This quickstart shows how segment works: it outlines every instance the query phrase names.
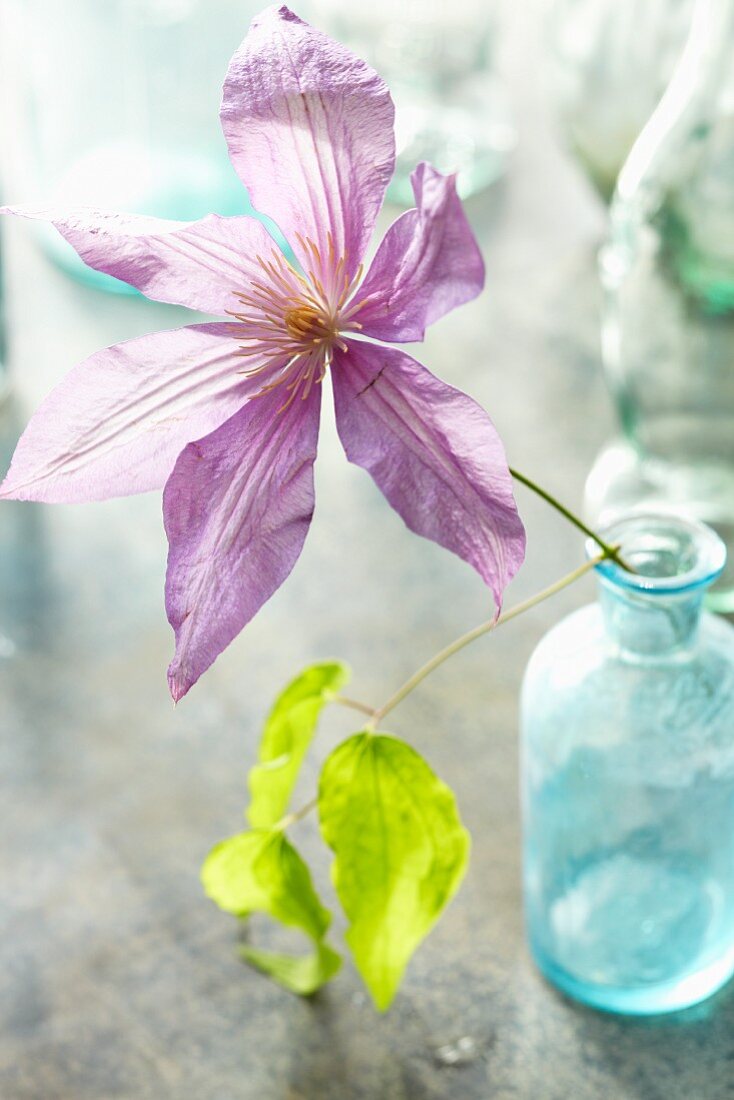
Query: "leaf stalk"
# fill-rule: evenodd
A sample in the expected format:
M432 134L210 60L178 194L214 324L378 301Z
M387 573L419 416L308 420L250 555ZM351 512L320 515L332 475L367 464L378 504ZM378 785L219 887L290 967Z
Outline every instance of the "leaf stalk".
M367 725L367 729L374 729L388 713L394 709L428 676L447 660L479 638L520 615L556 594L589 572L602 561L611 558L617 562L617 548L609 546L608 550L589 560L579 567L524 601L498 616L484 622L456 639L436 654L422 666L380 707L376 709Z
M531 479L510 466L509 471L512 477L532 491L557 511L573 525L588 537L594 541L604 553L604 557L612 560L624 570L633 573L637 572L622 557L619 553L619 547L611 546L597 533L589 527L575 514L557 500L554 496Z

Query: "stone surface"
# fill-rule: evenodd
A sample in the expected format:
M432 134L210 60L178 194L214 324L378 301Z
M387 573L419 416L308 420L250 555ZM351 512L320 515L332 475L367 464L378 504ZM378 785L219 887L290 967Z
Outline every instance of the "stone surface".
M351 694L378 703L433 651L489 613L488 595L468 567L408 533L362 472L346 465L328 415L317 472L318 508L306 551L289 582L175 711L164 682L172 645L161 598L166 552L158 496L66 508L3 504L0 516L0 631L7 639L0 648L0 867L0 1097L4 1100L465 1100L721 1100L734 1096L734 996L731 991L682 1016L642 1022L605 1017L566 1003L542 982L527 957L521 918L516 746L518 686L526 659L545 628L593 593L590 580L465 651L395 712L389 728L414 742L456 792L475 843L470 873L456 901L416 956L391 1013L377 1017L350 966L312 1002L297 1001L236 961L237 924L202 897L197 867L213 842L241 828L245 774L273 693L304 663L329 656L344 657L355 669ZM557 150L537 109L541 97L530 64L514 72L522 140L504 184L469 204L488 262L488 292L435 327L420 354L427 364L483 401L495 419L514 463L578 506L585 472L613 423L598 368L594 251L604 222L589 192ZM182 312L135 299L107 297L68 281L34 247L28 225L8 226L8 286L14 395L0 422L3 459L38 398L78 359L107 343L182 321ZM507 596L512 604L580 562L582 541L523 490L518 495L531 540L527 565ZM320 760L355 724L342 712L328 716L298 793L310 798ZM328 859L310 819L296 833L328 897Z

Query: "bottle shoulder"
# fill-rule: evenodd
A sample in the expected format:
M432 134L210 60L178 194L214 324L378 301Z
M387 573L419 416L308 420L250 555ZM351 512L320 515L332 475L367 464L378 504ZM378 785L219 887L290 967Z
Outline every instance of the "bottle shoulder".
M581 680L606 660L608 653L608 644L600 606L596 603L590 603L570 614L550 629L539 641L530 657L525 675L525 682L535 678L560 675L563 668L568 666L562 680L570 685Z
M568 662L573 662L579 678L592 673L604 664L616 668L623 665L635 668L649 668L656 663L620 659L606 628L599 603L590 603L570 614L553 627L541 638L531 656L527 668L526 677L540 674L544 668L550 671ZM712 662L717 666L730 665L734 670L734 625L719 615L703 612L701 616L697 644L691 655L683 659L672 657L669 663L662 661L656 666L662 669L668 667L673 675L678 675L687 664L699 666Z
M626 722L632 712L648 721L652 713L658 713L672 726L694 720L697 714L707 721L720 712L729 722L734 714L734 627L722 618L708 613L702 615L696 645L689 651L656 658L640 657L621 652L608 635L601 609L598 604L590 604L573 613L550 630L539 643L529 661L523 682L523 707L526 712L586 714L591 719L598 714L617 715L624 711Z
M692 764L718 773L734 771L734 628L719 616L703 614L697 646L686 658L654 662L629 660L621 656L607 637L600 607L591 604L563 620L542 639L531 658L523 684L521 712L524 744L534 757L556 768L571 752L613 753L618 760L636 760L635 767L650 767L661 783L676 782Z

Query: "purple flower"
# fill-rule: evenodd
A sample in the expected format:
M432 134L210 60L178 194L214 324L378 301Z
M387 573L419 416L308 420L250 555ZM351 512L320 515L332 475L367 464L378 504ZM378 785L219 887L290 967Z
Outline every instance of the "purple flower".
M339 435L349 460L365 468L409 528L458 554L477 570L500 605L503 589L523 562L524 538L501 442L487 414L470 398L436 378L406 353L364 338L392 343L422 340L427 325L479 293L485 280L482 259L457 197L454 180L421 163L412 177L416 204L390 227L363 279L362 261L394 167L394 108L386 85L366 64L280 6L258 16L229 67L220 116L232 160L257 210L272 216L291 246L300 268L291 267L261 223L254 218L209 216L192 224L79 209L6 208L6 212L50 220L90 266L134 285L147 296L229 319L145 336L101 351L75 367L39 408L19 442L0 497L51 502L89 501L161 488L169 552L165 604L177 641L168 681L175 701L182 697L289 575L302 549L314 508L313 465L316 455L322 381L330 367Z

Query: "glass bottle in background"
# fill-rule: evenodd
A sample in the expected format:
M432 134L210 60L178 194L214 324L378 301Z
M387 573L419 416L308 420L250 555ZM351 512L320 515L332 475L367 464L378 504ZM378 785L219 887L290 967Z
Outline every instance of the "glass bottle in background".
M17 437L14 424L2 415L10 408L11 404L7 399L10 395L10 381L8 369L6 316L4 297L4 281L2 236L0 232L0 468L6 469L8 464L5 453L8 434L12 436L14 444ZM0 662L12 658L16 653L16 645L4 632L5 623L4 616L0 628ZM0 533L0 552L4 564L8 562L4 537L8 530L9 525L5 522ZM0 563L0 592L6 579L3 575L3 567ZM14 586L18 576L13 576L11 582ZM12 523L10 529L12 534Z
M10 383L8 369L8 355L5 302L4 297L4 277L2 235L0 232L0 408L10 394Z
M15 77L23 83L22 177L12 182L15 197L65 206L82 203L110 209L188 220L213 212L225 214L240 213L248 206L245 194L230 165L217 119L222 86L229 59L246 33L251 17L263 7L262 0L79 0L67 5L56 0L12 0L10 33L24 59ZM84 266L51 228L44 237L44 244L58 262L83 280L124 292L129 288Z
M729 567L709 598L719 610L734 610L734 267L734 68L730 62L734 45L734 0L697 0L689 41L666 93L634 147L622 171L612 205L609 239L600 256L605 298L602 343L604 365L625 436L601 453L587 482L587 511L595 521L605 523L634 509L675 509L714 526L729 546Z
M567 994L603 1010L642 1015L671 1011L697 1003L722 986L734 972L734 628L723 619L702 610L703 594L724 565L725 547L714 531L692 521L652 515L619 522L605 533L638 572L628 573L609 561L597 566L601 600L570 615L544 637L530 660L522 691L522 774L525 912L531 950L542 972Z
M685 41L690 22L692 0L596 0L552 0L547 15L547 38L550 48L550 80L560 124L568 145L605 201L611 197L620 170L634 142L661 97Z
M394 201L413 206L410 174L418 161L427 160L444 172L458 171L458 190L465 197L489 185L503 173L507 156L516 141L503 89L493 67L498 22L489 0L400 0L372 0L363 4L348 4L341 0L310 0L300 8L302 15L370 61L388 83L396 103L397 167L388 195Z

